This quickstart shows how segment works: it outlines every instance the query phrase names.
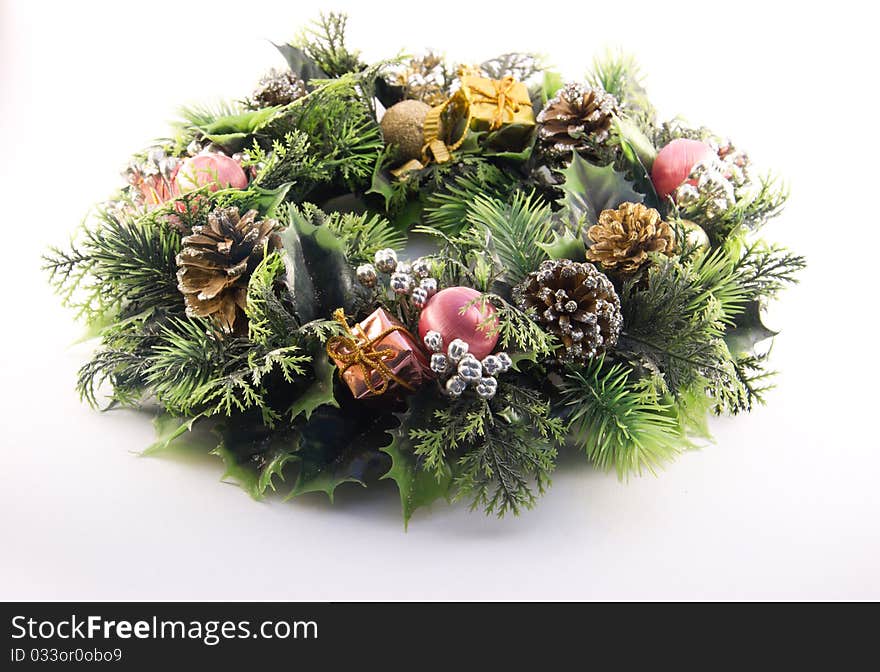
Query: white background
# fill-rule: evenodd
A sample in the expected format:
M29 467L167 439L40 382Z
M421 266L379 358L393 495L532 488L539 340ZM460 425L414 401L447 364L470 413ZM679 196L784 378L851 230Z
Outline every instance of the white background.
M716 444L684 456L662 473L624 483L589 468L577 457L562 460L550 492L534 511L499 521L443 504L417 513L405 534L392 483L366 491L354 485L341 487L334 507L315 494L294 502L253 502L235 486L217 482L223 469L215 458L163 459L135 455L153 440L149 419L134 412L97 413L79 403L73 389L75 371L89 354L89 346L70 346L80 332L46 286L38 257L48 244L63 244L91 205L113 191L128 154L161 135L179 103L245 96L263 70L283 64L268 40L286 41L322 6L316 2L46 2L0 1L0 227L4 231L0 261L0 599L793 599L880 598L880 453L876 430L878 236L875 20L854 10L859 3L675 2L540 2L527 9L514 2L337 3L325 8L351 6L350 41L372 59L431 45L462 61L476 61L513 49L543 52L574 78L605 45L622 45L641 59L655 103L667 117L680 113L735 139L760 167L774 167L790 180L793 195L786 213L766 234L809 256L810 269L771 314L771 326L783 327L772 362L783 371L769 405L747 417L712 421Z

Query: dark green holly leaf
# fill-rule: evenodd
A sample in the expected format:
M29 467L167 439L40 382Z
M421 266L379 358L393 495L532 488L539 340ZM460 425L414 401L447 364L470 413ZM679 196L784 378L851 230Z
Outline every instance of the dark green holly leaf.
M410 436L411 429L427 426L438 402L442 403L431 390L424 388L410 399L409 411L396 415L400 422L399 426L386 432L392 437L391 443L381 449L391 457L392 466L382 478L395 480L400 494L405 527L416 509L428 505L441 498L449 498L452 481L452 474L448 473L438 480L434 474L421 468Z
M219 443L212 453L222 459L226 469L220 480L232 479L254 499L261 499L268 488L276 489L273 480L277 476L283 480L283 469L294 457L299 448L299 435L290 429L276 430L237 420L233 426L218 428Z
M334 376L337 369L331 362L322 344L317 344L311 353L313 365L313 379L305 390L290 407L289 414L291 421L295 420L299 415L304 414L306 421L310 419L313 412L318 408L324 405L330 405L338 408L339 404L334 395Z
M602 167L596 166L574 153L570 165L562 171L565 180L562 186L564 198L559 201L565 211L571 227L577 229L597 223L599 214L606 209L615 209L623 202L643 203L644 195L637 192L623 174L615 171L612 164Z
M730 352L735 357L753 352L758 343L774 336L778 333L766 327L763 323L760 306L756 300L747 304L743 312L734 318L734 327L725 334L725 341Z
M307 267L298 231L293 225L288 225L279 235L282 245L285 268L284 283L291 300L294 310L294 314L302 325L317 318L317 310L314 285Z
M291 71L301 79L308 83L309 81L314 80L328 79L328 75L301 49L289 44L278 45L273 43L285 59Z
M657 154L657 152L650 139L646 137L639 127L631 121L624 118L615 118L615 124L623 157L629 165L629 172L634 180L634 188L639 192L645 194L647 206L660 208L660 200L654 187L650 172Z
M364 419L351 412L325 406L317 410L309 423L302 428L300 448L296 456L300 469L296 482L286 500L310 492L324 492L332 503L336 488L345 483L357 483L363 486L387 468L387 457L376 448L384 435L373 419L365 424Z

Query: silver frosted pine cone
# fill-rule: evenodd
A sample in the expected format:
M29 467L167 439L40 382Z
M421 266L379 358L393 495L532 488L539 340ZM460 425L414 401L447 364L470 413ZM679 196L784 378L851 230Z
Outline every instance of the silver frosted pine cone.
M513 290L514 301L518 308L560 340L561 344L556 354L558 361L581 363L615 347L622 325L620 301L610 280L591 263L566 260L547 260L542 263L538 270L531 273Z

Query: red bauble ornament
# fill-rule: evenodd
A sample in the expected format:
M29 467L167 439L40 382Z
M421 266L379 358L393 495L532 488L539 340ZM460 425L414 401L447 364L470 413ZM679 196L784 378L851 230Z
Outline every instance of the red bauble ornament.
M664 199L668 196L679 186L686 181L695 165L714 156L712 148L705 142L690 139L680 138L672 141L660 150L653 164L652 171L652 181L659 198Z
M471 303L480 298L481 293L471 288L457 286L444 289L432 297L422 310L419 322L419 337L423 340L428 331L438 331L443 337L444 350L453 339L460 339L469 344L469 352L481 360L493 351L498 339L497 333L491 334L492 328L483 331L477 327L488 318L496 314L496 310L491 304ZM462 309L468 306L462 315Z
M210 191L216 191L222 188L228 188L243 189L247 187L248 181L244 171L239 163L231 158L219 153L206 153L189 158L182 164L176 176L176 184L180 193L186 193L210 184Z

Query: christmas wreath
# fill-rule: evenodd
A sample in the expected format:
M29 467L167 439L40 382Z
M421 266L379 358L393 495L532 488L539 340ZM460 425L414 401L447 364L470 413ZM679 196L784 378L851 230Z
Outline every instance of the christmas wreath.
M290 44L277 45L288 67L264 75L249 98L215 107L185 107L170 137L133 156L124 174L128 183L99 208L70 248L48 253L45 265L65 304L74 308L102 343L79 374L78 393L93 405L158 407L156 450L208 435L229 476L256 498L285 484L290 497L320 490L331 497L341 483L393 479L399 488L404 518L437 499L460 499L499 516L531 507L548 484L559 450L580 450L596 467L625 476L654 470L707 435L707 415L751 410L769 388L766 343L775 335L761 321L761 310L804 266L803 258L756 238L755 232L782 209L787 193L773 175L756 175L744 153L707 130L676 121L659 123L632 60L614 52L596 60L586 79L567 83L532 54L509 53L477 65L451 65L433 52L366 65L345 43L345 17L330 13Z

